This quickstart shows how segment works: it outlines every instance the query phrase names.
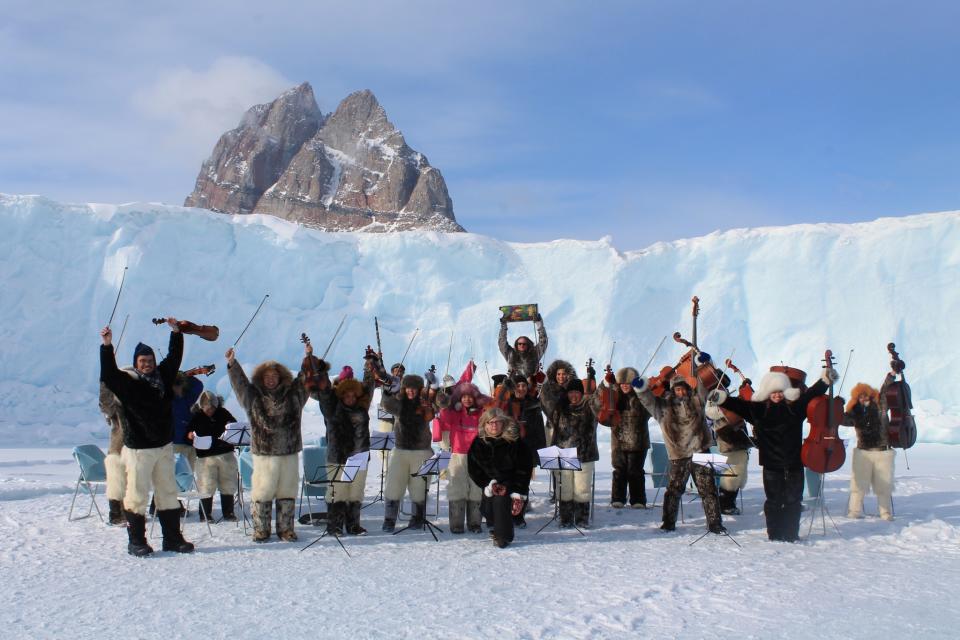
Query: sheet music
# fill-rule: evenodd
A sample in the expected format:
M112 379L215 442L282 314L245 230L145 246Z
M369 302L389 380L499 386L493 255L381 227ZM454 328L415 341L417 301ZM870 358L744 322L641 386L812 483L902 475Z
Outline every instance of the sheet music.
M195 435L193 439L193 447L198 450L209 450L212 446L213 436L199 436Z
M578 471L582 469L578 456L576 448L560 448L556 446L552 446L537 450L539 455L541 468L547 470L573 470Z
M363 451L349 457L345 463L342 472L342 480L346 482L353 482L360 471L367 469L369 458L369 451Z
M451 456L451 452L445 451L441 451L435 453L422 464L416 475L420 476L436 474L445 469L449 466Z
M731 465L727 463L727 456L721 454L705 453L693 453L692 462L699 465L711 467L716 471L723 472L732 469Z

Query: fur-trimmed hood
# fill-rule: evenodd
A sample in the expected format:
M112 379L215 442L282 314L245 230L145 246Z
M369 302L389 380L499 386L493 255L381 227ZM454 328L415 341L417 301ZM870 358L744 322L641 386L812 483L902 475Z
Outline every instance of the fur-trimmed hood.
M203 411L203 405L212 405L215 409L223 406L224 398L209 390L204 390L190 409L192 413L198 413Z
M401 388L412 388L419 391L423 389L425 385L424 379L420 376L415 374L407 374L409 375L404 375L401 381Z
M556 371L562 368L568 371L570 378L578 378L576 371L572 364L566 360L557 359L552 362L547 369L546 376L549 381L556 383Z
M617 384L631 384L639 375L638 371L632 367L624 367L616 371L615 380Z
M251 383L258 388L265 390L266 388L263 383L263 379L266 372L271 368L276 370L279 376L278 389L288 386L293 382L294 377L289 369L284 365L274 360L269 360L263 362L255 367L251 376Z
M792 402L797 400L801 396L801 391L793 387L789 378L786 374L777 372L768 372L762 377L758 386L753 395L752 400L756 402L763 402L767 401L773 392L780 391L784 393L785 400Z
M879 404L879 390L866 383L860 382L853 387L850 393L850 398L845 408L845 412L850 413L858 403L860 395L867 394L873 403Z
M461 398L465 395L469 395L473 397L475 402L475 408L483 408L493 400L481 392L477 386L471 382L459 382L453 389L450 395L449 406L458 411L462 408Z

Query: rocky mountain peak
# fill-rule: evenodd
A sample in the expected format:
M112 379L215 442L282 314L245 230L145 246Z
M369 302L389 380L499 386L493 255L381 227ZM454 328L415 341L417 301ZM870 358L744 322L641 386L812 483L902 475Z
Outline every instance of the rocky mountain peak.
M387 231L426 228L444 231L463 231L455 219L449 194L440 172L429 165L426 157L408 147L401 132L392 124L374 94L366 89L349 94L328 117L318 109L311 85L306 82L287 91L270 103L253 107L245 115L238 128L224 134L202 168L194 191L184 203L228 213L261 213L273 215L327 230Z

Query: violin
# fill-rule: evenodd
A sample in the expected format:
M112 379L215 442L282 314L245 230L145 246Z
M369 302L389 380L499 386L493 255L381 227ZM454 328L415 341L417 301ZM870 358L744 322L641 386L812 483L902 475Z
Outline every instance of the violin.
M892 357L891 368L894 375L899 375L901 379L893 381L886 385L884 396L888 413L888 438L890 447L908 449L915 444L917 436L916 423L911 412L912 406L912 394L903 374L906 365L896 351L894 343L889 343L886 348Z
M196 335L205 340L210 341L216 341L219 336L219 328L211 325L198 325L186 320L180 320L176 322L180 332L186 335ZM166 324L166 319L162 318L156 318L152 319L152 324L159 325Z
M596 391L597 386L595 378L591 377L588 373L586 380L583 380L584 394L588 395ZM593 358L589 358L585 365L586 371L592 369L595 362Z
M183 372L183 375L193 377L193 376L202 375L209 376L213 374L216 370L215 364L209 364L211 365L198 366Z
M619 390L614 382L612 386L600 385L598 389L600 409L597 416L598 422L602 425L611 427L620 425L621 419L620 413L617 409L617 404L619 396ZM613 374L612 366L608 364L605 369L605 374Z
M815 397L807 406L807 418L810 423L810 433L804 441L801 450L801 459L804 466L818 473L828 473L841 468L845 460L845 449L842 441L839 437L838 428L843 420L844 403L842 398L834 396L834 386L831 382L828 395ZM834 362L832 353L829 349L825 351L823 362L826 368L832 368Z

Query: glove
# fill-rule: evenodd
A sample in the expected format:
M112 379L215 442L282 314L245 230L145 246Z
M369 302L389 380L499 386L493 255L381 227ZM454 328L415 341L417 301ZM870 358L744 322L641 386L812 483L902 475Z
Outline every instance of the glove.
M698 366L702 366L711 362L712 360L710 354L700 351L695 357L695 362Z
M827 384L829 385L839 380L839 376L838 372L834 369L825 367L823 370L821 379Z
M538 385L542 384L545 381L546 377L545 373L541 370L538 371L533 377L535 381Z
M506 325L508 321L506 317L501 317L500 320L501 325Z
M505 485L494 482L492 489L492 493L496 496L503 496L507 495L507 488Z
M638 375L631 383L632 387L638 391L643 390L646 386L646 381Z
M705 415L712 420L715 421L719 420L724 417L724 415L718 404L714 402L708 401L705 408Z
M596 371L594 367L590 366L586 367L586 371L588 379L595 379L596 377Z
M513 494L511 509L511 515L515 517L520 515L523 509L524 503L523 498L519 497L515 494Z
M616 383L616 377L612 371L608 371L604 376L604 380L611 386Z
M708 394L707 399L708 403L719 405L723 403L728 397L727 391L720 389L715 389Z
M438 380L435 373L428 370L423 376L427 384L428 388L438 388Z
M388 394L393 395L399 393L401 386L401 379L393 375L390 379L390 383L387 389Z

